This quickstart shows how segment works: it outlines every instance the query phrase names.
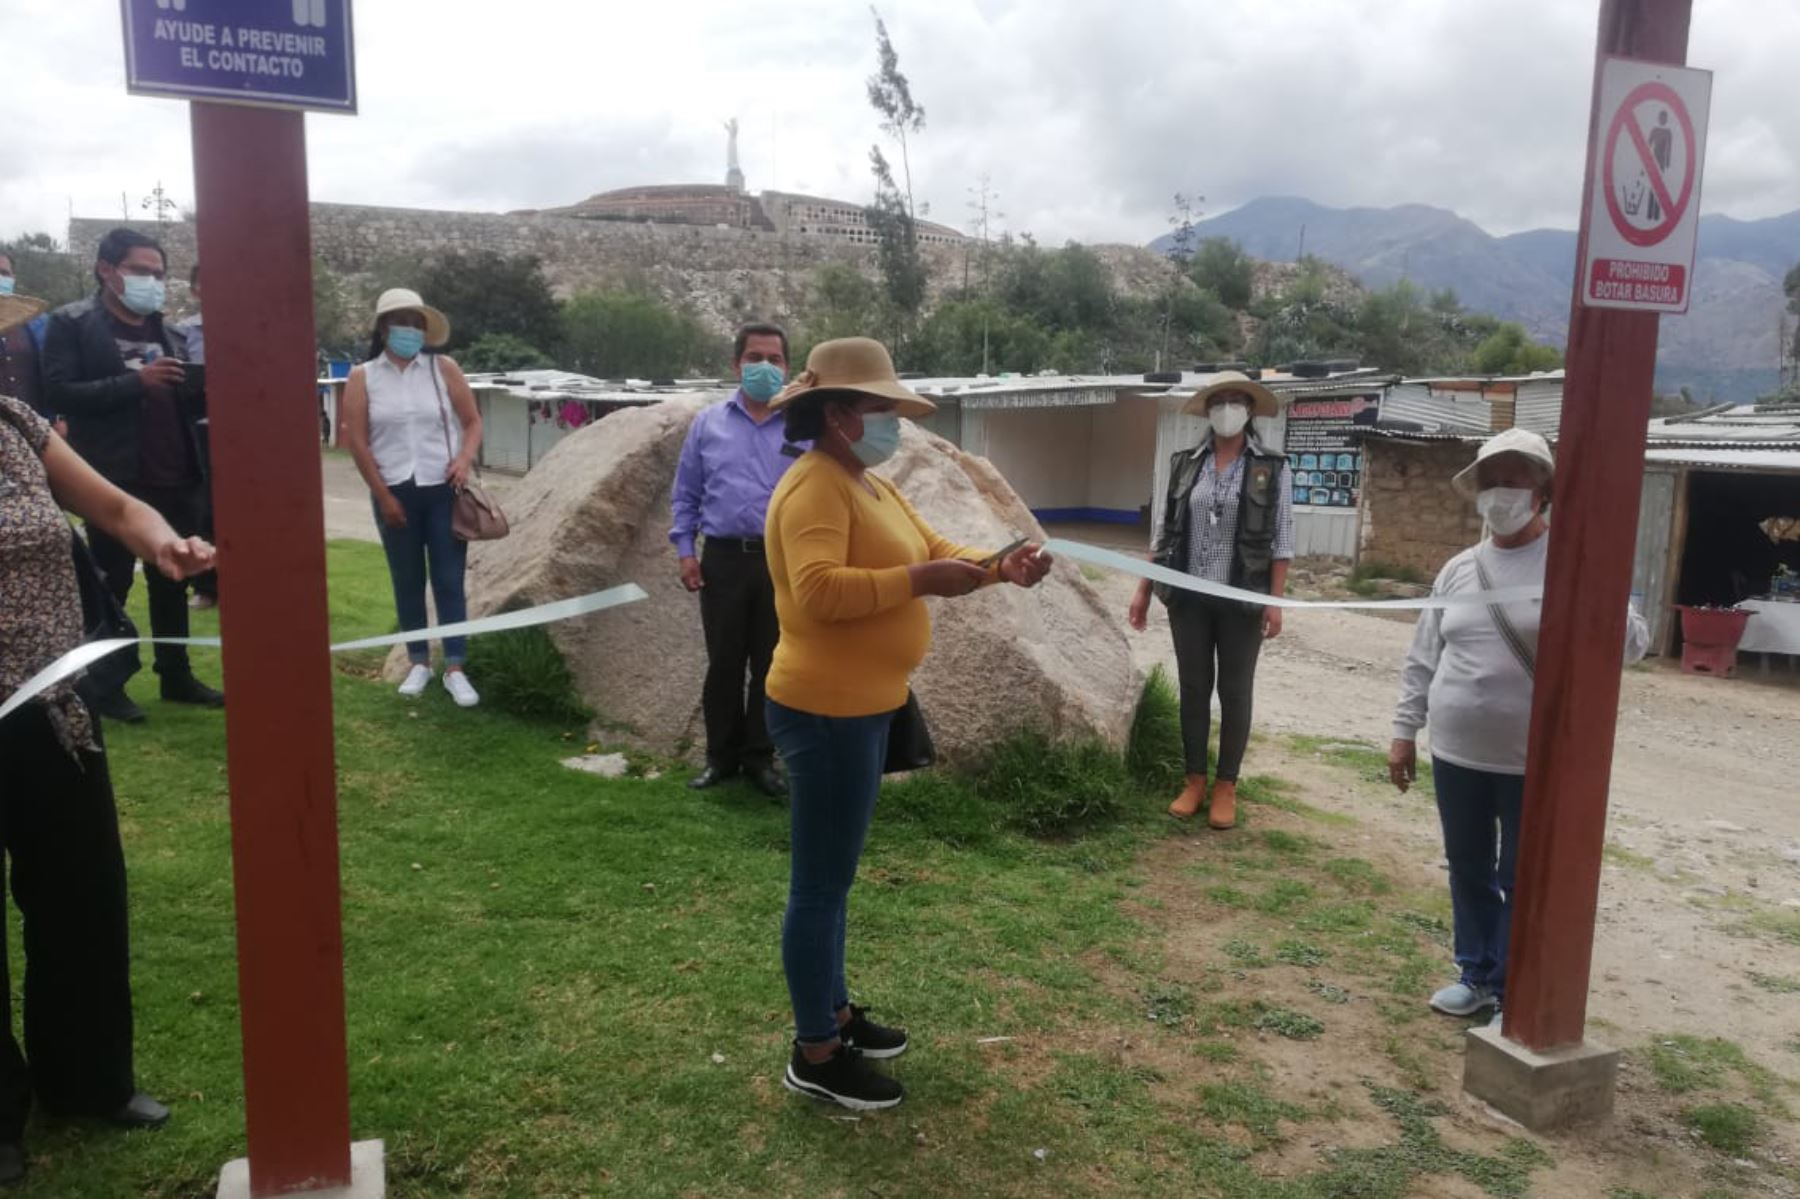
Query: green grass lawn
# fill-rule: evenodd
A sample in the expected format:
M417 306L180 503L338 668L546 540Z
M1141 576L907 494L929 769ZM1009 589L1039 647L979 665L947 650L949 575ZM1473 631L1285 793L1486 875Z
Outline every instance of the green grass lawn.
M1438 1135L1455 1111L1442 1089L1461 1029L1424 1014L1421 1000L1445 965L1443 897L1401 887L1341 844L1354 820L1309 806L1276 778L1245 781L1244 829L1226 836L1167 821L1171 697L1143 705L1131 755L1015 742L975 781L939 770L885 790L851 905L850 964L859 1000L913 1032L913 1049L894 1066L909 1092L902 1108L859 1118L791 1096L779 1086L791 1032L777 944L788 870L786 808L740 787L690 793L683 768L656 779L601 780L557 765L585 744L582 728L453 706L439 688L412 705L374 677L380 653L338 658L335 687L353 1135L386 1140L392 1197L1154 1195L1273 1199L1388 1199L1444 1193L1524 1196L1549 1159L1533 1144L1489 1132L1485 1151ZM176 1108L169 1128L149 1135L44 1123L30 1129L28 1197L211 1199L219 1165L244 1151L223 718L157 703L148 668L133 684L151 722L108 732L131 874L139 1079ZM394 627L380 549L340 542L330 547L333 636L366 636ZM1315 745L1361 775L1376 769L1373 748ZM1757 1128L1706 1109L1717 1141L1747 1140ZM200 653L198 672L217 680L216 654Z
M454 707L438 688L412 706L369 678L367 657L335 678L354 1135L386 1139L394 1196L638 1194L947 1193L1034 1188L1081 1191L1080 1132L1047 1089L1008 1079L1002 1056L980 1050L973 1041L1064 1024L1110 1002L1079 961L1132 932L1114 904L1134 833L1128 828L1060 846L1029 841L961 812L939 821L927 796L913 810L878 818L853 904L852 983L881 1016L914 1028L917 1046L899 1067L910 1101L894 1115L842 1122L779 1088L790 1026L776 943L787 877L786 808L734 787L696 796L675 776L610 782L564 770L556 759L581 748L577 732ZM218 1167L244 1147L222 717L157 703L148 663L132 688L152 717L141 729L108 728L132 886L138 1068L142 1084L176 1108L166 1131L131 1135L39 1123L29 1132L30 1196L211 1196ZM330 557L334 637L364 636L394 627L385 571L376 546L334 543ZM216 655L200 653L198 672L217 680Z

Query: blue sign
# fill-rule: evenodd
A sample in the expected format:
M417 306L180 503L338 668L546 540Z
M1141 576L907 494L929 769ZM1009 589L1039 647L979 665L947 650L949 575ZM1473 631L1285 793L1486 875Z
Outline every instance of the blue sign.
M137 94L347 113L356 112L351 0L122 0L128 91Z

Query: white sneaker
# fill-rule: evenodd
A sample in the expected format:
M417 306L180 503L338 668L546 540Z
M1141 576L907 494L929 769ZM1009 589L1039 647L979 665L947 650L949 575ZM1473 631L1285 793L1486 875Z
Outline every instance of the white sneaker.
M433 672L429 666L415 663L398 689L400 695L407 698L416 698L422 694L433 677Z
M463 670L446 671L444 678L444 685L457 705L463 708L471 708L479 704L479 695L467 678L466 674Z

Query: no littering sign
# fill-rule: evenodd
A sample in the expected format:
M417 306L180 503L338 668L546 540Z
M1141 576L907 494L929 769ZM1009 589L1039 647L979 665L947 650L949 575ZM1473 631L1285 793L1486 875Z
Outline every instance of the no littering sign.
M1587 306L1680 313L1688 311L1697 233L1701 179L1712 72L1611 57L1603 65L1592 201L1586 219L1581 298Z

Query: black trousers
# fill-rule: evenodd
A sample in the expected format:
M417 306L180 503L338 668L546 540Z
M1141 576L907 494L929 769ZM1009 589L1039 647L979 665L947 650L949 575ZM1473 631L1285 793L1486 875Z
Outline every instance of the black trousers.
M0 723L0 832L15 903L21 916L25 965L23 992L24 1052L13 1034L11 981L4 942L0 937L0 1014L6 1018L0 1044L0 1141L19 1142L34 1095L47 1109L59 1115L102 1116L125 1104L134 1091L126 873L105 753L70 755L61 747L41 706L28 703Z
M723 771L764 766L772 760L773 750L766 727L764 685L779 634L773 586L762 550L738 548L733 543L706 542L701 559L704 586L699 594L702 623L709 662L704 684L702 705L707 737L708 764Z
M1221 781L1237 781L1251 730L1255 670L1262 641L1262 610L1231 601L1178 592L1172 596L1168 609L1178 670L1182 734L1187 774L1206 775L1211 724L1211 699L1216 686L1221 706L1220 744L1215 777Z
M143 563L152 635L160 637L185 637L190 634L186 582L164 576L151 561ZM203 482L177 488L131 486L126 490L158 511L179 535L190 536L200 533L205 512L206 494ZM95 560L108 586L121 605L125 603L133 583L136 560L130 549L97 527L88 526L89 543ZM155 670L166 679L178 678L191 672L187 647L158 644L154 648Z

